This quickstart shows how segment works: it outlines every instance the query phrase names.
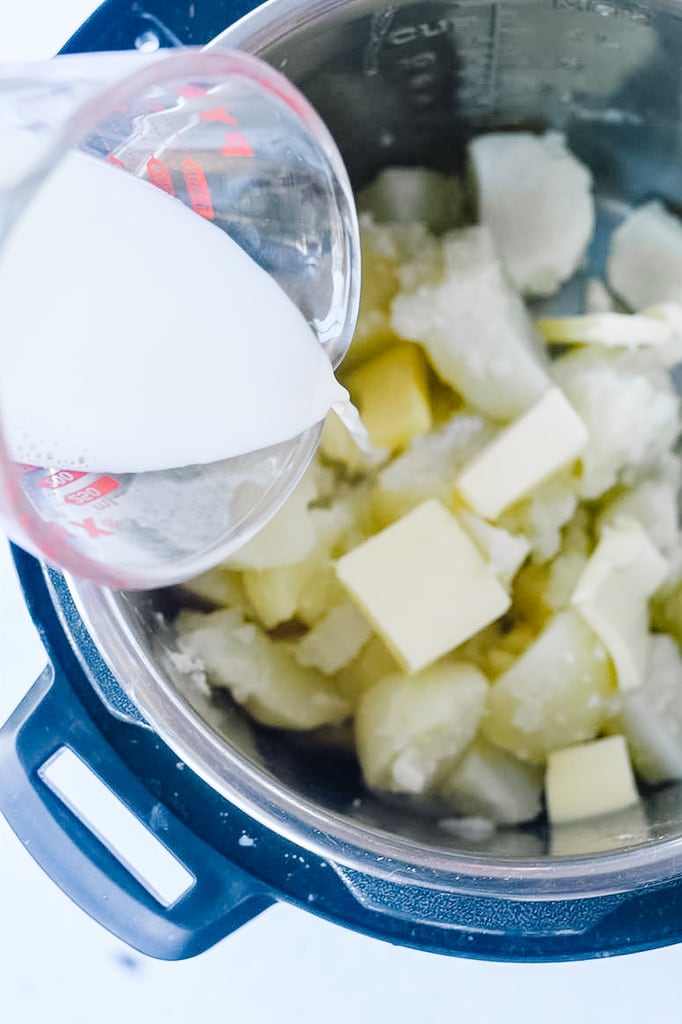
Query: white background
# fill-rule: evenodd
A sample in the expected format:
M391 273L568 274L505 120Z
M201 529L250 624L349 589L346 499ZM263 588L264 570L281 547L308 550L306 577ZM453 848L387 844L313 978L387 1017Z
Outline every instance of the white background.
M320 921L306 913L279 904L202 956L186 963L165 963L148 960L129 950L85 916L45 877L0 817L0 1019L4 1023L135 1024L148 1020L177 1024L209 1020L288 1024L410 1022L425 1024L451 1020L531 1024L605 1020L628 1024L679 1018L678 974L682 969L682 947L587 963L550 965L502 965L456 960L389 946ZM44 654L24 607L5 544L0 537L0 722L4 720L45 664ZM2 0L0 60L37 59L54 53L95 6L92 0Z

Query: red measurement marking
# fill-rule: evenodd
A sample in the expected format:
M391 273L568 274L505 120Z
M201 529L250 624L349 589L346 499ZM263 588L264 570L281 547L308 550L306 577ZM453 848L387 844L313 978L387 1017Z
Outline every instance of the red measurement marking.
M205 218L213 220L215 215L211 200L209 187L202 167L195 161L188 158L183 163L181 167L188 192L192 209Z
M237 125L238 123L237 119L231 115L225 107L217 107L210 110L205 110L200 113L200 118L205 121L223 123L231 125Z
M208 91L205 87L189 84L178 89L177 90L177 94L182 97L187 98L197 98L205 96Z
M40 467L34 465L22 463L16 463L16 466L23 472L30 472L34 471Z
M164 111L166 108L161 104L153 104L151 107L152 112L158 113Z
M39 487L54 490L76 481L87 475L86 473L81 471L60 470L42 478L39 482Z
M107 161L111 164L115 166L119 167L126 170L125 164L120 160L111 154L107 155Z
M111 535L113 531L103 529L96 524L93 518L89 518L81 522L71 521L71 524L79 527L85 530L89 538L96 538L102 536L107 536Z
M221 153L226 156L247 157L253 157L254 153L248 141L241 132L236 131L226 133L224 145L221 148Z
M151 183L165 192L170 195L176 195L168 165L153 156L147 163L147 170L149 179Z
M120 486L119 482L111 477L107 476L102 476L93 483L72 493L68 494L65 498L65 503L81 506L100 498L116 489Z

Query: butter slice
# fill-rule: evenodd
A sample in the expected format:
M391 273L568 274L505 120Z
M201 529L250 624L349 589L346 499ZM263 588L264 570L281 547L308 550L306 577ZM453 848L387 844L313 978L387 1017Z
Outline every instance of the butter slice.
M588 436L587 428L559 388L552 388L530 410L511 424L471 460L459 476L457 487L460 496L480 515L494 521L506 509L517 502L540 483L577 458L587 444Z
M628 754L627 744L623 736L617 735L553 751L549 754L545 782L545 791L547 811L551 822L555 825L611 813L638 803L638 795Z
M341 558L336 565L337 576L358 607L369 620L400 663L409 672L416 672L459 645L506 612L510 605L510 598L475 544L450 512L437 500L428 500Z
M621 517L603 528L600 541L582 573L570 601L605 646L613 662L619 688L628 691L643 681L648 651L648 599L662 584L667 574L668 564L637 521L628 517Z

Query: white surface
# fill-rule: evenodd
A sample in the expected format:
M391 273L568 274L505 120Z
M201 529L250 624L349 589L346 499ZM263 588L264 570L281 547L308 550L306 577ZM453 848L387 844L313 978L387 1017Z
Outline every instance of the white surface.
M573 1020L618 1020L620 1024L662 1021L678 1013L673 981L682 966L682 946L610 960L554 965L495 965L451 959L393 947L346 931L297 910L278 905L198 959L173 965L150 961L130 951L86 917L48 880L0 818L0 1020L9 1024L114 1024L162 1021L166 1024L206 1021L293 1024L356 1024L418 1021L423 1024L460 1020L478 1024L502 1020L507 1024L573 1024ZM4 542L0 541L0 720L4 720L44 665L44 655L21 599ZM59 45L93 5L83 0L17 0L4 15L0 60L12 56L9 40L18 38L16 56L42 56ZM29 34L34 48L26 51Z

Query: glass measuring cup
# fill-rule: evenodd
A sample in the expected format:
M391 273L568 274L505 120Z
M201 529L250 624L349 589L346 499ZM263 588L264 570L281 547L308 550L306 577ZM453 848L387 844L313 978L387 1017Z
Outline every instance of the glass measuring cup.
M170 55L106 54L58 58L44 65L0 69L0 136L5 162L0 171L0 277L14 230L49 181L51 173L75 150L149 182L231 236L275 281L302 314L334 366L349 345L357 308L359 285L357 226L350 186L338 150L314 110L283 77L256 59L239 53L208 54L185 49ZM25 548L75 574L108 586L146 589L174 583L209 568L242 544L266 522L298 481L315 450L322 424L311 423L304 432L263 449L220 461L150 472L120 473L52 463L49 457L21 461L0 431L0 520L9 537ZM127 413L106 390L106 379L78 378L77 400L93 415L109 417L112 431ZM97 324L79 324L78 282L74 282L71 317L75 329L97 331ZM186 387L202 386L192 375L192 338L187 339ZM111 275L111 303L116 303L117 267L102 263L102 273ZM59 259L58 247L30 255L35 261ZM1 330L0 355L17 341ZM142 333L135 340L143 354L150 341ZM144 282L139 283L139 302L145 302ZM41 373L38 345L34 373ZM26 302L41 301L27 289ZM178 259L191 259L191 254L178 251ZM85 401L94 393L98 403Z

